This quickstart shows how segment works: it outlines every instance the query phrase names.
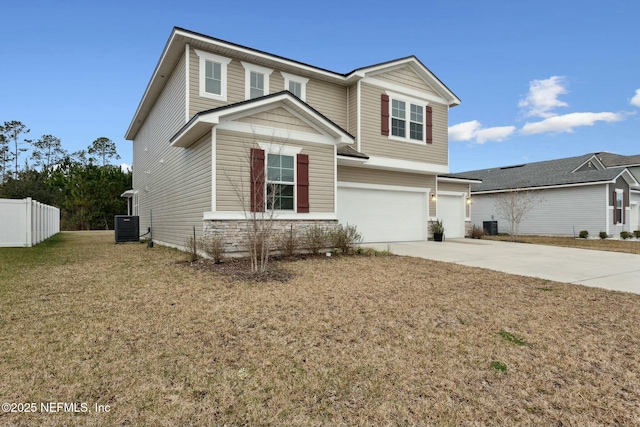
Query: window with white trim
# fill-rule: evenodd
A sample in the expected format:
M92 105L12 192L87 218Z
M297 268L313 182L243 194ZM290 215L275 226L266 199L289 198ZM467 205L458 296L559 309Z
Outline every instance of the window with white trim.
M195 52L199 58L199 96L209 98L221 101L227 101L227 66L231 61L231 59L195 49Z
M306 102L306 86L309 80L309 79L290 74L289 73L281 72L284 79L284 90L287 90L302 100Z
M616 210L615 214L616 222L617 224L621 224L624 223L624 217L623 213L624 205L624 194L623 190L620 190L616 189L615 194L616 196L614 209Z
M391 98L391 136L418 142L424 142L424 107L418 104Z
M253 99L259 97L264 96L269 94L269 77L273 70L263 67L243 62L241 63L245 69L245 99Z
M294 210L295 178L295 157L281 154L267 154L267 159L266 163L267 171L267 177L266 181L267 187L267 209L282 210Z

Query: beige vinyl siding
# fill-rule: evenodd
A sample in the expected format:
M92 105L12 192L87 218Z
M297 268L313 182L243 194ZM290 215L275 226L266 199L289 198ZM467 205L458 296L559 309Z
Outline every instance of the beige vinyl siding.
M346 130L347 126L347 92L346 87L318 80L311 80L307 83L306 102L332 121L341 127Z
M153 236L154 240L172 245L182 246L195 224L198 235L202 234L202 222L203 212L211 210L211 137L206 135L188 149L171 147L169 140L185 123L185 58L183 57L169 77L166 85L134 140L134 189L138 191L139 199L140 230L145 233L151 225L151 214L153 221Z
M438 185L438 192L444 191L453 192L466 193L465 200L469 195L469 184L456 183L450 182L439 182ZM466 218L470 218L470 208L469 204L465 204L465 214Z
M358 97L357 88L357 83L348 88L348 128L346 129L349 133L357 138L357 101Z
M191 47L189 66L190 70L189 81L189 92L190 96L189 109L189 118L199 112L243 101L245 100L245 70L240 60L233 58L227 67L227 102L218 101L199 96L199 57ZM328 118L343 128L347 128L347 89L343 86L323 81L310 79L306 87L306 102ZM274 69L269 77L269 94L284 91L284 79L279 69ZM291 72L290 70L282 71Z
M334 212L334 146L294 140L285 140L277 138L267 138L234 131L218 130L216 146L216 175L217 197L216 201L217 211L242 211L250 209L250 172L249 157L251 148L258 148L258 142L270 143L302 148L301 154L309 154L309 191L310 213L327 212Z
M237 120L240 122L249 123L253 125L275 127L289 130L317 134L321 134L299 118L294 116L284 108L280 107L268 111L256 114L252 116L242 118Z
M428 93L435 96L441 96L430 86L414 71L408 65L401 68L393 70L373 76L376 80L377 79L411 88L419 91Z
M227 102L219 101L204 97L200 97L199 75L199 58L192 47L190 53L189 67L190 71L189 80L189 92L190 96L189 109L189 117L193 117L196 113L238 102L245 100L245 70L240 61L236 60L232 60L227 66Z
M349 182L370 184L383 185L391 185L411 187L428 188L434 193L436 186L436 177L432 175L416 174L392 171L342 166L338 166L337 173L337 178L338 182ZM429 212L435 212L436 205L429 196Z
M430 102L433 112L433 144L407 142L395 140L381 134L381 95L385 93L385 89L362 82L361 87L361 116L362 124L361 129L362 135L360 139L361 143L361 151L370 156L388 157L396 159L444 165L448 165L448 109L446 105Z

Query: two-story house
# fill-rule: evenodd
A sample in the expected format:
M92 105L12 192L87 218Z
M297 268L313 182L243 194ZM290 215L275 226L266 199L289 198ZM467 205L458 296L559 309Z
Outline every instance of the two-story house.
M443 219L447 238L465 236L465 223L470 224L468 204L470 180L448 176L448 109L459 104L459 98L413 55L342 74L179 28L174 28L128 129L126 139L133 141L133 189L125 194L130 198L131 214L140 216L141 230L152 228L154 242L180 248L196 226L198 236L221 231L233 240L246 228L249 212L273 211L279 228L304 227L312 224L330 227L342 222L356 225L366 242L427 240L429 219Z

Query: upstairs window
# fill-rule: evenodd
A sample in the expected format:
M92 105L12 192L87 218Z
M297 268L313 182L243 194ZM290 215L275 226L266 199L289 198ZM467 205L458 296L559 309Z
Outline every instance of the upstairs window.
M392 135L397 137L406 138L406 109L405 102L393 99L392 102L392 112L391 127Z
M199 92L200 96L221 101L227 101L227 66L231 61L231 59L195 49L195 52L199 58Z
M252 99L267 95L269 94L269 77L273 70L244 62L241 63L245 69L245 99Z
M287 90L302 100L306 102L306 87L309 79L290 74L289 73L281 72L281 73L284 78L284 90Z
M383 94L381 101L381 118L382 122L381 131L382 135L388 136L394 139L402 139L409 142L424 143L426 138L426 143L432 143L432 111L431 107L420 104L416 101L399 99L388 95Z
M266 95L265 94L264 85L264 74L259 73L255 72L250 72L250 97L251 99Z

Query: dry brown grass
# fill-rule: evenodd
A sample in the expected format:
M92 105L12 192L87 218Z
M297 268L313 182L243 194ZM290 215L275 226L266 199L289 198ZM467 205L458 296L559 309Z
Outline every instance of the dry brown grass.
M584 239L569 237L539 236L526 236L520 235L517 239L518 242L525 243L578 248L608 251L636 254L640 254L640 240L635 239L627 240L614 240ZM484 236L482 239L507 241L511 241L511 236L505 235L499 236Z
M86 402L112 405L109 413L0 414L1 425L475 425L576 425L597 424L638 425L640 421L640 296L511 275L421 259L399 257L312 259L282 265L295 275L289 282L243 283L185 267L182 253L160 247L150 249L138 244L114 245L112 233L64 233L58 243L45 248L43 256L16 256L16 250L0 250L0 399L4 402ZM492 362L502 362L508 369L504 373L492 367Z

